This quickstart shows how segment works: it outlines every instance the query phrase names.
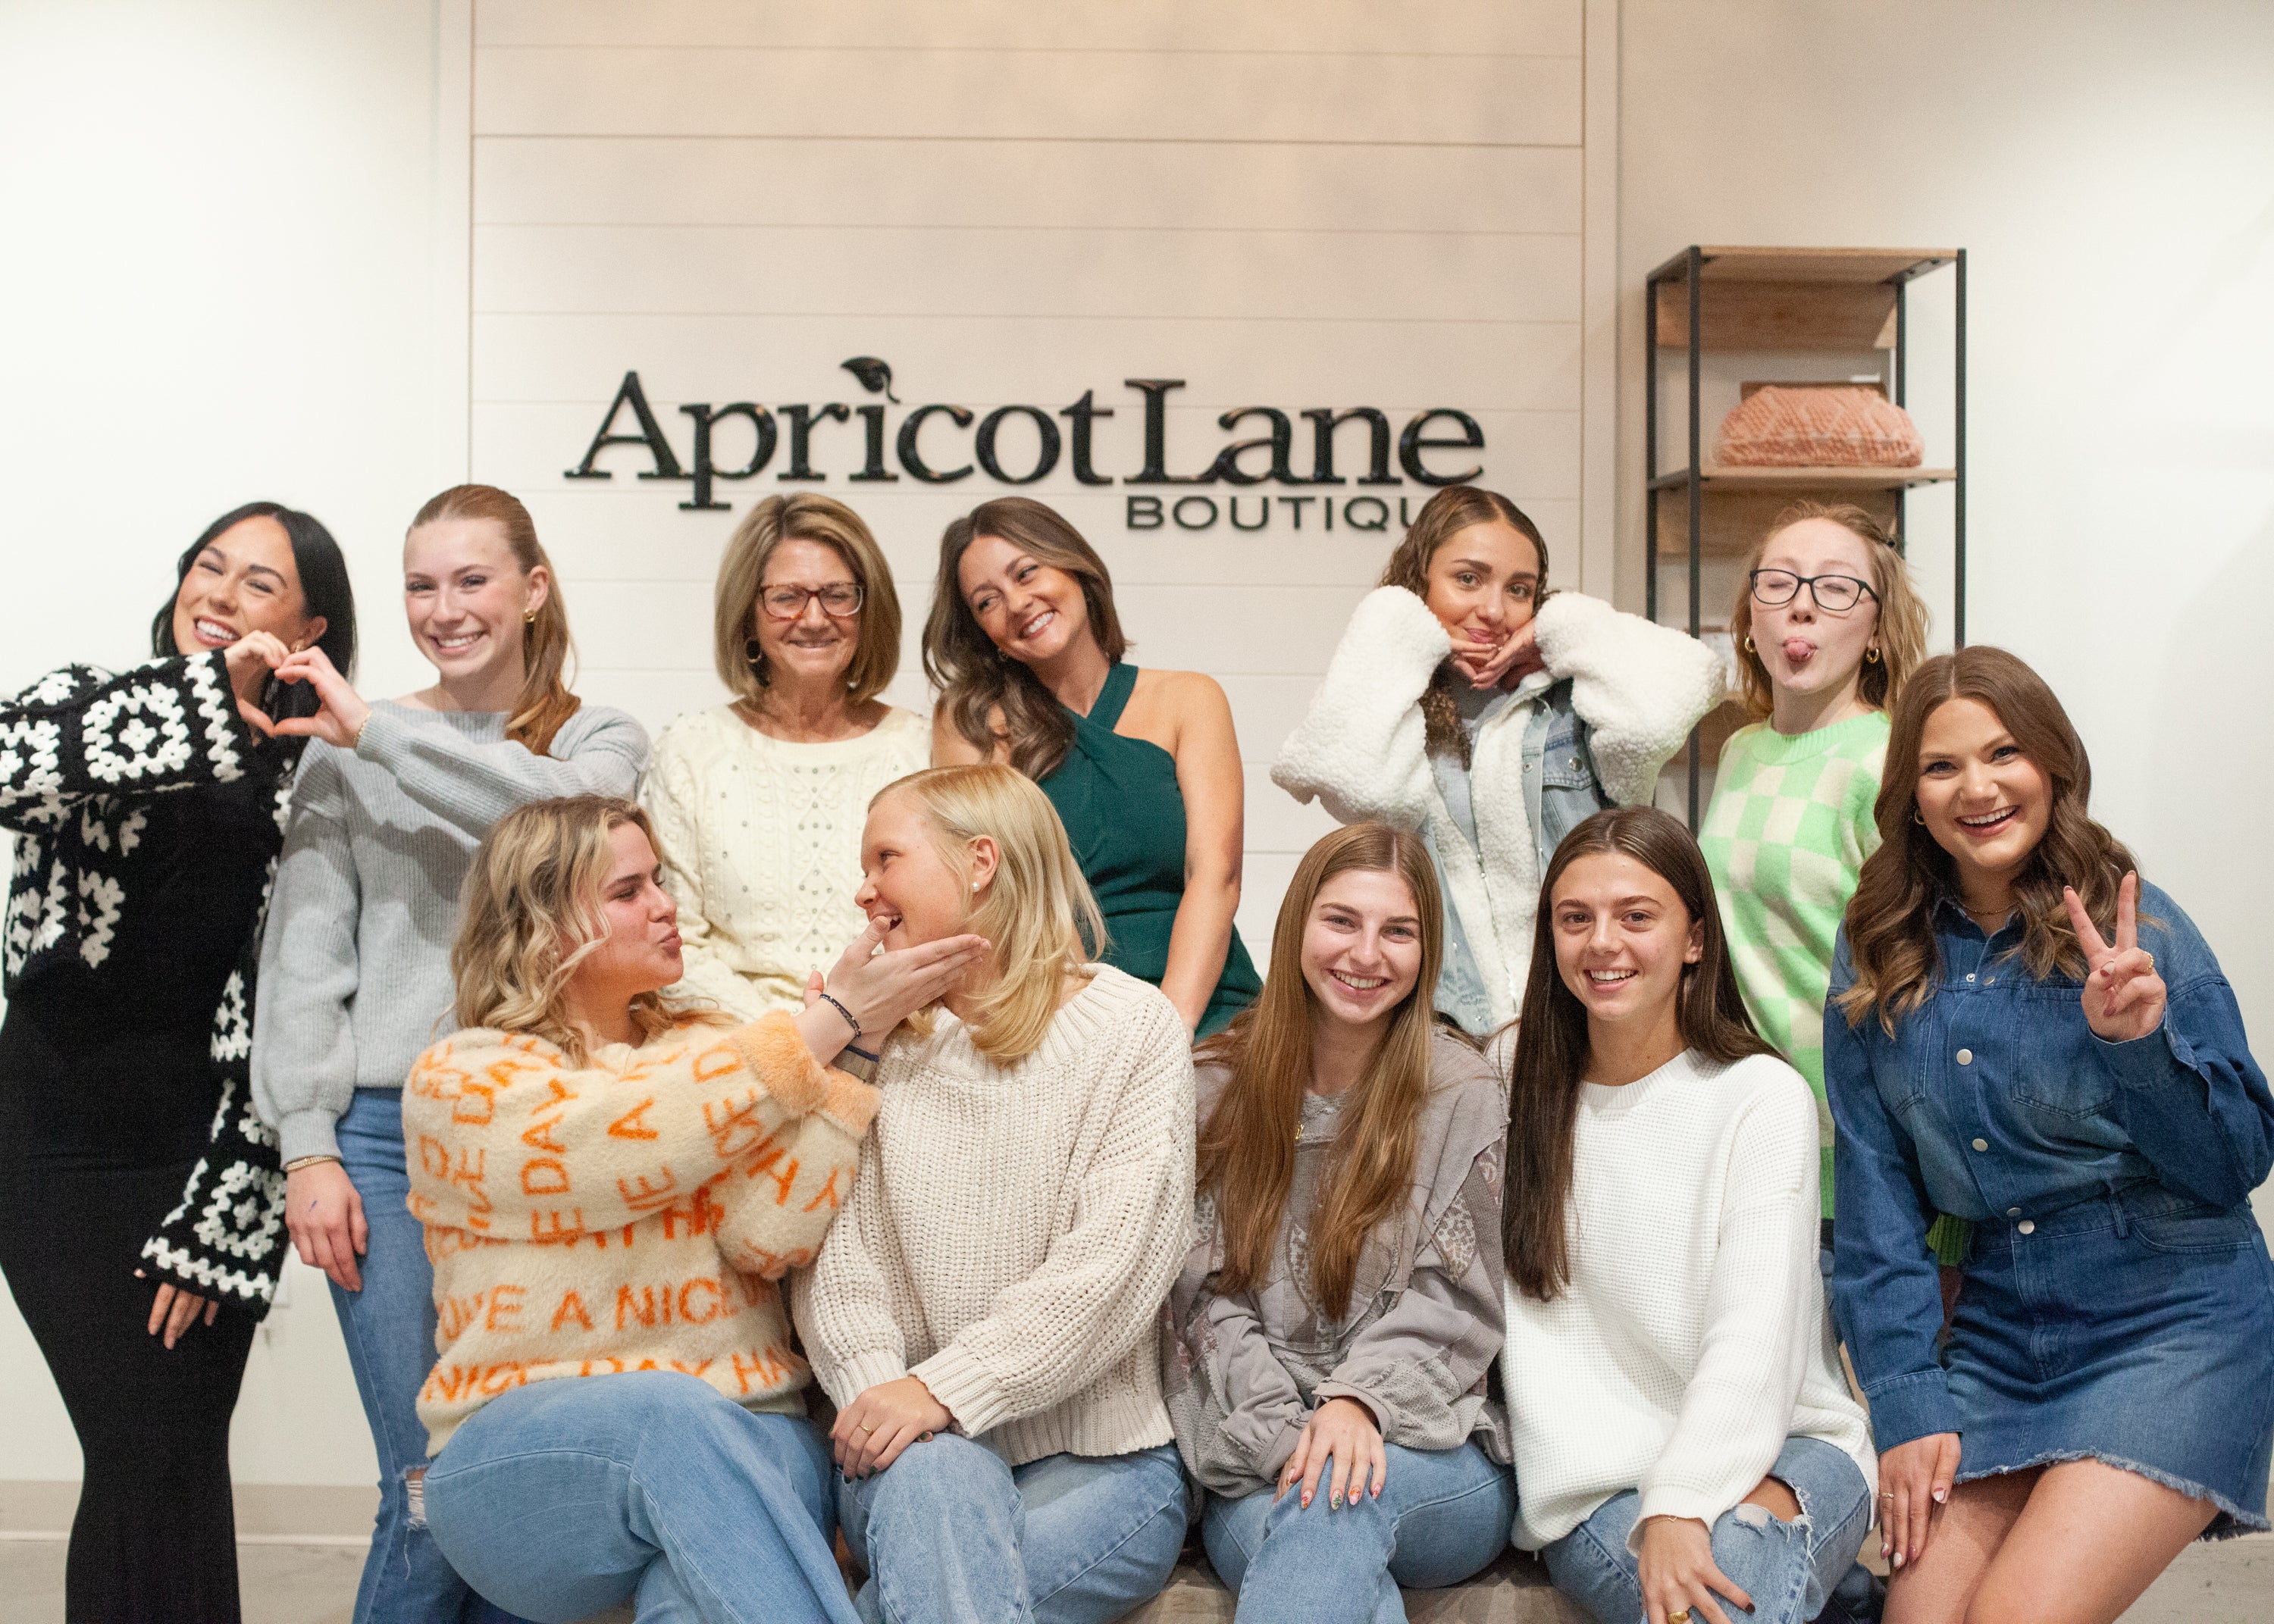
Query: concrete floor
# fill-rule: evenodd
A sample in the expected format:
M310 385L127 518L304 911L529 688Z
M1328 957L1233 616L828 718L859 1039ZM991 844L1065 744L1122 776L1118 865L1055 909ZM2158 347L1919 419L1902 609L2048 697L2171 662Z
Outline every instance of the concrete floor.
M2241 1624L2274 1617L2274 1534L2193 1546L2125 1616L2127 1624ZM245 1624L349 1624L363 1553L352 1546L247 1544L239 1548ZM63 1590L65 1546L57 1539L0 1539L0 1588L9 1624L64 1624Z

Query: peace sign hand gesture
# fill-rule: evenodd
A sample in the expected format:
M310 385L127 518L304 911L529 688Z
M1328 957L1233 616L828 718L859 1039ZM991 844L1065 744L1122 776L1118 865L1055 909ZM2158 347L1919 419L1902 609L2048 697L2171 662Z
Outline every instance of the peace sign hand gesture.
M2114 946L2103 940L2073 888L2064 888L2064 901L2089 967L2082 995L2082 1006L2091 1030L2105 1041L2120 1043L2148 1035L2160 1027L2166 1005L2166 985L2156 970L2152 954L2137 946L2136 906L2138 887L2137 872L2127 872L2120 885Z

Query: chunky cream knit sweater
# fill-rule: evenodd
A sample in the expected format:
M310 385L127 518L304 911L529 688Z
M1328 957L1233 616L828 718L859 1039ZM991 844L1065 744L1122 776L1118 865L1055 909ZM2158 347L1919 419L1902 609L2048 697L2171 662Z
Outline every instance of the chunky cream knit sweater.
M668 1369L697 1376L748 1408L802 1414L808 1367L792 1349L776 1282L811 1260L854 1177L856 1147L877 1106L874 1089L817 1064L786 1014L748 1026L688 1026L643 1046L607 1045L580 1067L544 1040L486 1029L463 1029L420 1056L403 1093L412 1214L421 1220L435 1278L439 1355L417 1402L435 1453L487 1399L534 1380Z
M870 733L845 741L798 744L773 739L749 726L730 705L678 717L659 734L639 795L661 838L665 884L679 906L685 965L674 996L706 999L738 1019L753 1019L770 1010L798 1011L808 972L828 969L868 922L853 899L862 883L861 837L870 801L885 786L929 765L930 731L927 718L896 707Z
M1713 1522L1754 1488L1790 1436L1810 1436L1844 1450L1871 1483L1876 1472L1866 1419L1842 1378L1819 1280L1816 1107L1804 1080L1781 1059L1757 1055L1724 1065L1689 1050L1645 1077L1619 1087L1585 1084L1577 1114L1568 1227L1570 1278L1564 1290L1544 1304L1509 1288L1502 1364L1520 1496L1512 1543L1535 1551L1564 1536L1615 1493L1638 1489L1641 1517L1662 1515Z
M1188 1246L1193 1184L1193 1072L1188 1035L1172 1004L1155 988L1110 966L1088 966L1090 984L1058 1011L1040 1049L1013 1066L998 1067L978 1054L964 1025L943 1013L930 1038L901 1034L885 1051L876 1080L884 1100L853 1193L811 1273L793 1277L793 1309L818 1380L840 1407L870 1387L915 1373L958 1424L1015 1465L1057 1453L1111 1456L1171 1440L1157 1369L1158 1310Z

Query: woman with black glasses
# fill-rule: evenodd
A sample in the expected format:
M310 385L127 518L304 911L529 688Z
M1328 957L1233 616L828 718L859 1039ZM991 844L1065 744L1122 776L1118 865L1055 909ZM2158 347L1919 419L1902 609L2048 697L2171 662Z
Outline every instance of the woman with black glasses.
M808 974L827 968L867 921L852 900L862 882L860 839L870 801L881 787L929 765L930 738L926 718L877 698L896 673L902 620L890 571L866 524L845 505L818 494L799 493L763 500L735 529L720 564L714 605L714 662L734 702L676 718L659 735L640 797L662 838L666 883L679 906L685 970L675 996L701 997L745 1022L775 1010L797 1011Z
M1879 843L1873 816L1889 734L1888 713L1907 676L1924 658L1928 614L1887 532L1857 507L1801 502L1787 509L1755 545L1730 622L1747 724L1730 736L1720 757L1714 792L1698 839L1713 876L1737 981L1756 1027L1807 1079L1818 1102L1822 1216L1828 1229L1833 1210L1832 1130L1825 1099L1822 1016L1835 937L1864 862Z

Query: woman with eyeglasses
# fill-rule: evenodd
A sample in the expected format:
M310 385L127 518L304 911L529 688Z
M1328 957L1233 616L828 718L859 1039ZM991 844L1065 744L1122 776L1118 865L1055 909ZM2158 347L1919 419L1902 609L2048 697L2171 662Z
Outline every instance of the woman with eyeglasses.
M1700 642L1577 593L1547 594L1548 550L1538 526L1503 494L1458 485L1430 497L1387 562L1378 587L1359 603L1303 721L1284 743L1270 777L1301 802L1315 799L1342 823L1379 820L1423 836L1448 906L1435 1008L1480 1037L1513 1020L1522 1004L1541 876L1563 835L1600 808L1649 801L1662 766L1721 694L1721 664Z
M1713 878L1739 987L1758 1030L1807 1079L1818 1102L1825 1259L1829 1262L1833 1207L1833 1130L1825 1095L1822 1019L1835 937L1864 862L1879 844L1873 816L1889 734L1888 714L1906 679L1924 658L1928 613L1890 536L1869 513L1853 505L1799 502L1786 509L1754 547L1730 621L1747 723L1729 737L1720 757L1714 792L1698 838ZM1962 1244L1963 1229L1945 1227L1937 1244Z
M735 529L720 562L714 603L714 658L719 675L735 696L732 703L680 717L661 732L640 797L664 842L666 884L679 906L685 970L674 996L701 998L742 1020L801 1008L808 975L828 967L866 920L851 900L861 885L860 836L870 802L883 786L928 765L930 735L924 718L877 698L897 672L902 619L890 570L866 524L850 508L824 495L801 492L761 500Z

